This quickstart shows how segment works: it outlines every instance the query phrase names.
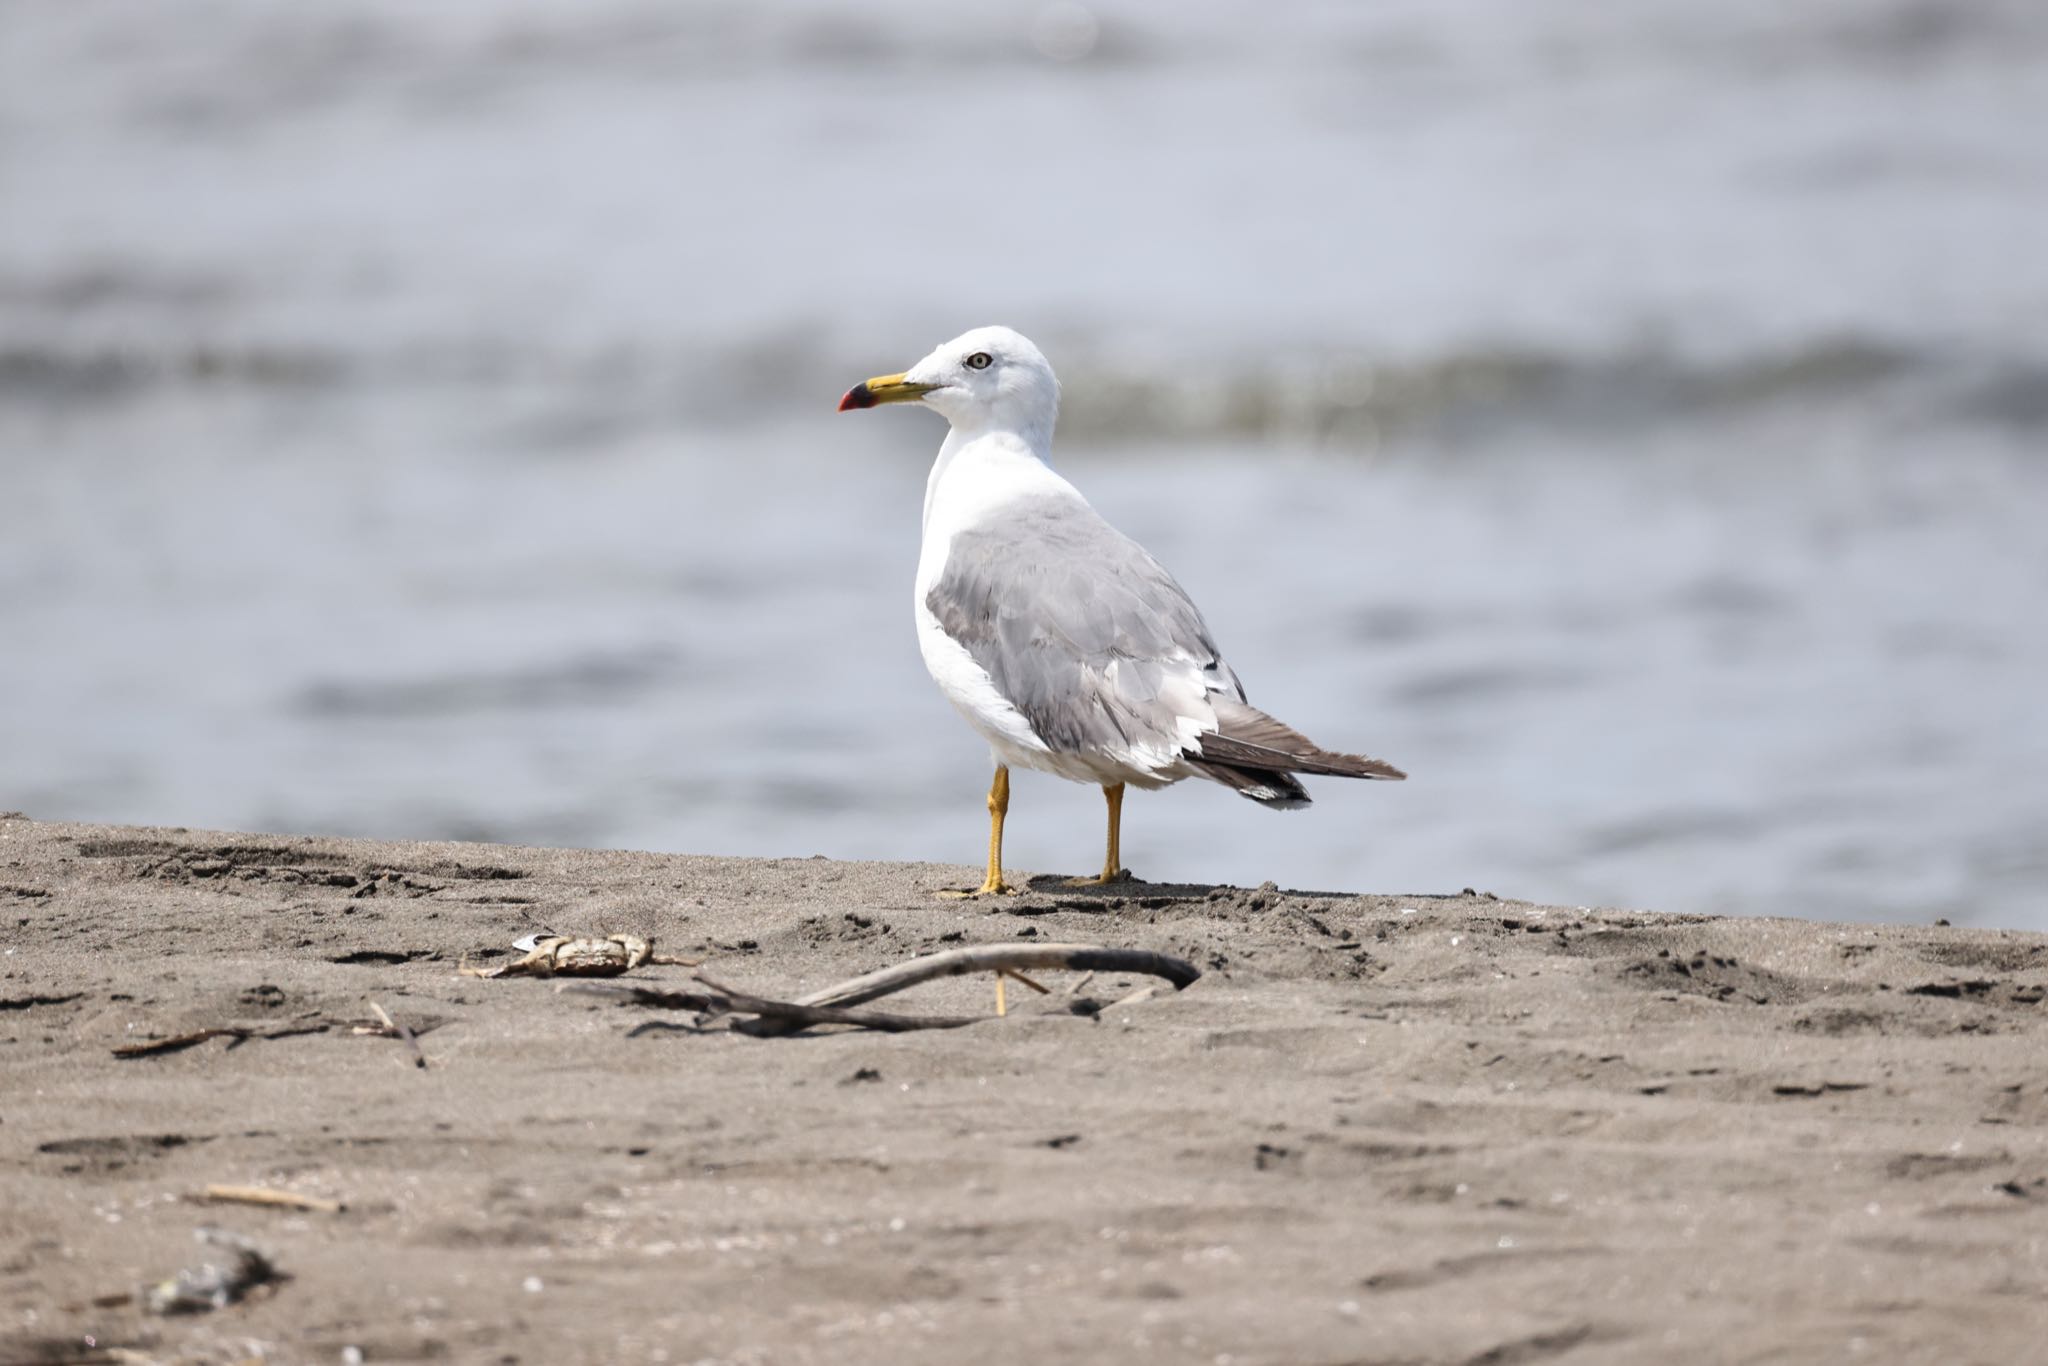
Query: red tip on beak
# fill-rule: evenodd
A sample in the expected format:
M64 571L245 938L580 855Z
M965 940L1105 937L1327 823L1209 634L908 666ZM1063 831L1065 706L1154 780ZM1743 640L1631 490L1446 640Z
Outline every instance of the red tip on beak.
M876 406L874 398L866 383L862 383L847 391L838 404L837 411L842 412L859 409L865 409Z

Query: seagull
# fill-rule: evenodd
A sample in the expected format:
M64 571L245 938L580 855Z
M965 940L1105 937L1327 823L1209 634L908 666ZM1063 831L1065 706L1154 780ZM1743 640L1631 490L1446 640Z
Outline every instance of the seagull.
M1102 873L1067 885L1103 885L1123 877L1118 843L1125 788L1158 789L1190 777L1209 779L1269 808L1300 808L1311 801L1295 774L1400 780L1406 774L1378 759L1328 751L1251 704L1190 597L1151 554L1109 524L1049 461L1060 391L1055 372L1035 344L1007 326L974 329L940 346L905 372L867 379L844 394L838 411L914 402L939 412L951 425L927 479L914 601L917 634L925 664L944 695L991 747L995 771L987 799L990 827L985 880L976 888L946 894L968 897L1014 894L1000 864L1012 765L1102 787L1107 805L1107 849Z

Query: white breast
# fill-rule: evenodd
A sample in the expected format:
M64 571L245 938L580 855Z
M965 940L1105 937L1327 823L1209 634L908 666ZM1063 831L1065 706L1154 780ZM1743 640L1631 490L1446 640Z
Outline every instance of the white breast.
M956 444L952 437L943 445L928 480L921 554L914 590L914 610L920 648L929 672L950 702L989 743L1003 762L1029 767L1056 768L1046 745L1032 730L1026 718L997 691L990 677L962 646L946 635L927 605L927 597L943 571L953 534L1001 516L1004 506L1016 498L1063 492L1079 499L1079 492L1012 435L995 434Z

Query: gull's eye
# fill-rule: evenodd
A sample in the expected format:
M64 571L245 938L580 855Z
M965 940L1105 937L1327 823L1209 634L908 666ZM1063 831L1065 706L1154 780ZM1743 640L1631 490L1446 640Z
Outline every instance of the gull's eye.
M989 367L993 362L992 356L985 352L976 352L967 357L964 362L967 367L974 370L983 370Z

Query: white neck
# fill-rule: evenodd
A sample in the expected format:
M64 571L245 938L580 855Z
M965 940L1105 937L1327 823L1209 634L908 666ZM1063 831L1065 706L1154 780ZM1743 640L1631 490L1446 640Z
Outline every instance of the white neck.
M992 495L1005 495L1037 487L1044 491L1063 490L1079 496L1069 483L1051 469L1048 460L1051 432L1049 422L1042 430L1021 431L953 426L942 444L928 476L922 520L923 533L930 535L935 508L943 498L950 506L947 521L959 526L971 521L976 506ZM942 488L956 471L955 490L942 496Z
M977 407L974 411L948 415L952 429L948 440L966 443L991 435L1008 435L1025 446L1042 461L1048 463L1058 405L1033 399L1021 401L1012 399L997 405Z

